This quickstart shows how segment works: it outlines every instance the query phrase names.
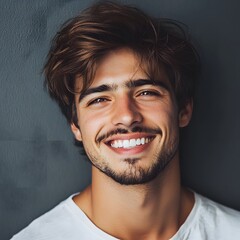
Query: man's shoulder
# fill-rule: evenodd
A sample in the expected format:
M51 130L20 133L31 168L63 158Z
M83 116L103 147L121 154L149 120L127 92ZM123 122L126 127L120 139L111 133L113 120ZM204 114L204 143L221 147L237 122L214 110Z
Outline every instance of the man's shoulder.
M59 204L49 211L33 221L25 228L22 230L17 234L13 236L12 240L28 240L32 239L36 240L41 239L63 239L58 236L59 235L64 234L68 231L65 230L72 228L73 216L71 213L70 199L68 198Z
M234 225L240 226L240 213L239 211L223 205L207 198L198 194L195 194L197 201L199 201L200 209L199 209L201 212L200 216L203 218L213 221L217 222L219 224L228 224L232 226L236 226Z
M214 237L220 237L217 239L224 239L223 236L238 236L240 240L240 212L209 199L198 194L195 194L196 202L197 200L199 206L196 220L198 225L202 230L206 230L209 234L214 234Z
M196 240L209 239L216 239L221 240L230 239L232 236L236 239L240 239L240 212L218 203L207 198L199 194L194 193L195 197L195 203L193 208L191 212L185 222L171 240L186 239L192 239Z
M84 212L78 207L72 199L73 195L69 197L69 198L62 202L51 210L35 220L31 223L24 229L17 234L13 236L12 240L42 240L46 239L51 240L64 240L69 239L73 240L78 239L85 240L89 240L106 239L113 240L117 239L109 235L94 225Z

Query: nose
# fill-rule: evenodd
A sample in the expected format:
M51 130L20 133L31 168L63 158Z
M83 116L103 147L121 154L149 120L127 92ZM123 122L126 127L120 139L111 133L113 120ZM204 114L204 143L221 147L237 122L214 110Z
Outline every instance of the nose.
M115 126L121 126L129 127L136 124L141 123L143 119L142 115L140 112L133 99L132 99L128 96L122 96L115 102L113 111L112 122Z

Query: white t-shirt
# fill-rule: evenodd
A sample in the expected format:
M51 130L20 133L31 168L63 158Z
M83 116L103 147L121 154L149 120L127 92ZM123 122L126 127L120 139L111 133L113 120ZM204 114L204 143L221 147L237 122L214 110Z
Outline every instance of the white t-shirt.
M80 208L76 205L72 199L73 195L48 212L32 222L29 226L24 229L12 238L12 240L117 240L117 238L111 236L103 231L93 224ZM214 202L194 192L195 198L195 203L191 212L185 222L174 236L169 240L184 240L188 239L193 240L219 240L240 239L240 212L229 208Z

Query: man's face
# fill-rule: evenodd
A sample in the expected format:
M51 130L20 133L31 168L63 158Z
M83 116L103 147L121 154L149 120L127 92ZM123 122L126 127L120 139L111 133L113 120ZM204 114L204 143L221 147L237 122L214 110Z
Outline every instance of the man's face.
M150 79L142 69L138 59L130 50L122 49L113 52L106 56L98 66L93 82L90 87L79 95L76 95L76 105L79 129L72 123L72 129L77 139L82 141L86 152L93 165L113 179L121 184L140 184L148 182L155 178L175 156L178 150L179 132L179 116L176 101L167 76L163 69L160 79ZM77 87L81 88L81 82L79 79Z

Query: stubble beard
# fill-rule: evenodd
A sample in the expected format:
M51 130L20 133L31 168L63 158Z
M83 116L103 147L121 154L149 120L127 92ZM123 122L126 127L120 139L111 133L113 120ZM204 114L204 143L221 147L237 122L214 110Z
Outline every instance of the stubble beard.
M94 166L99 170L105 174L116 182L122 185L132 185L145 184L153 180L158 176L163 174L164 171L172 160L176 154L178 149L178 138L176 137L166 146L161 149L159 153L155 153L152 157L151 162L152 160L152 165L148 167L143 167L137 162L142 160L141 159L135 158L128 158L124 159L125 163L126 163L127 167L124 171L118 172L111 168L110 164L105 162L100 158L96 156L90 151L86 151L89 158Z

